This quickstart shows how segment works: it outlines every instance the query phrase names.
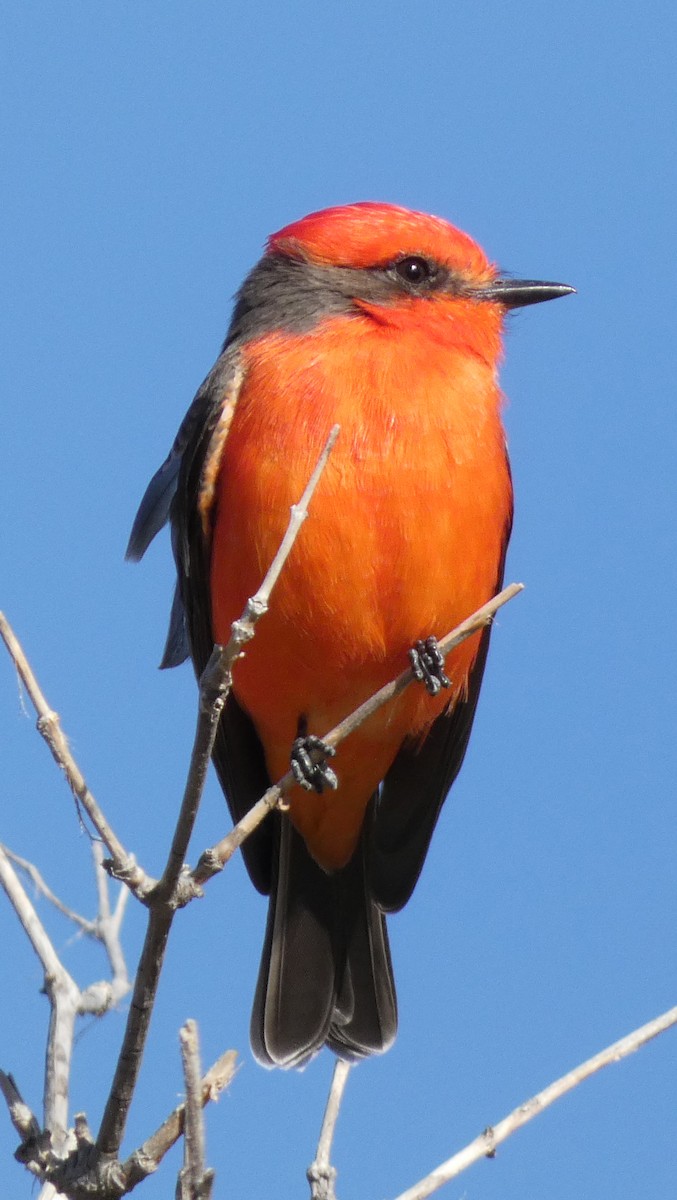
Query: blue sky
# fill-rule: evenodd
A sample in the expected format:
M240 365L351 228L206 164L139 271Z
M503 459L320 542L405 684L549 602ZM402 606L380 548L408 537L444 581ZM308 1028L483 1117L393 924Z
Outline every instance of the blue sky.
M677 826L675 819L675 389L674 384L675 8L666 3L583 4L419 3L119 3L2 6L2 270L1 604L15 625L94 789L121 835L151 872L159 869L181 792L194 724L195 686L189 669L158 673L172 574L168 540L160 538L140 568L122 562L135 507L223 338L233 293L271 231L312 209L358 199L388 200L438 213L469 231L502 266L518 275L572 282L578 297L520 313L510 323L503 377L518 508L507 575L528 585L499 619L470 750L413 901L390 925L402 1022L390 1054L360 1066L349 1081L335 1152L341 1200L391 1197L561 1072L676 1002ZM243 1065L231 1091L208 1116L209 1159L219 1173L217 1194L303 1195L331 1066L327 1053L302 1073L266 1073L249 1056L247 1026L266 908L236 863L178 920L126 1148L136 1145L175 1102L181 1086L176 1030L187 1015L200 1022L205 1062L234 1045ZM442 1194L485 1199L668 1196L674 1190L676 1037L671 1033L570 1096ZM23 710L11 667L0 663L1 839L36 861L67 901L93 910L87 848L65 788ZM39 1106L47 1002L39 996L40 972L6 904L0 907L4 967L0 1006L0 1065L14 1073L29 1101ZM125 1014L83 1028L77 1047L73 1101L97 1125ZM67 964L83 983L103 972L103 962L40 905ZM15 1132L0 1116L0 1191L29 1196L32 1182L12 1160ZM191 857L227 830L225 805L211 779ZM142 1192L150 1200L171 1191L175 1159ZM131 912L125 937L131 963L143 936L141 915Z

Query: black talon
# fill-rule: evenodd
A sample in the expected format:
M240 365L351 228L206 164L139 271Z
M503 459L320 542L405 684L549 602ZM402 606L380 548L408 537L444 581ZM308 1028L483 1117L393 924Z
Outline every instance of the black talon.
M313 734L296 738L293 744L291 754L291 769L297 783L306 791L315 790L319 795L327 788L336 789L338 785L337 775L327 764L326 759L335 755L335 749ZM316 763L312 756L313 751L322 755L322 760Z
M416 680L423 683L431 696L437 695L441 688L448 688L451 682L444 670L444 660L438 647L437 640L433 635L424 640L419 640L409 652L411 667Z

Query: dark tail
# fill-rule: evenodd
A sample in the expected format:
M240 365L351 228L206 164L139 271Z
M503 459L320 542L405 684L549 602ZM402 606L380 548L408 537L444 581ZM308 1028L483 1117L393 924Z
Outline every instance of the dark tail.
M301 1067L326 1044L341 1058L352 1060L387 1050L393 1041L397 1030L397 1007L385 918L368 893L365 880L364 855L361 843L347 867L329 876L312 859L301 837L284 816L278 823L280 832L277 871L271 890L267 928L252 1017L251 1038L254 1055L264 1066Z

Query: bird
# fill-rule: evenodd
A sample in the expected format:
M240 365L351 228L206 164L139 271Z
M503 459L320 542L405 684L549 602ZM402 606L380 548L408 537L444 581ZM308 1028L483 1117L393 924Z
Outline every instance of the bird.
M460 769L470 736L489 645L489 627L460 644L442 663L436 640L500 591L514 509L498 374L507 312L574 292L570 285L505 277L470 236L440 217L370 200L313 212L274 233L237 294L223 347L181 424L168 456L149 484L133 525L126 557L138 561L162 526L170 522L177 579L162 667L173 667L190 657L198 677L265 575L333 425L341 429L304 523L245 656L237 663L211 755L234 821L241 819L271 783L293 768L295 780L284 811L274 811L241 847L252 883L269 898L267 926L251 1021L252 1053L265 1067L302 1067L325 1046L348 1062L387 1050L395 1038L399 1016L385 916L405 906L418 880L442 804ZM416 682L348 737L332 754L320 737L410 663L422 685Z

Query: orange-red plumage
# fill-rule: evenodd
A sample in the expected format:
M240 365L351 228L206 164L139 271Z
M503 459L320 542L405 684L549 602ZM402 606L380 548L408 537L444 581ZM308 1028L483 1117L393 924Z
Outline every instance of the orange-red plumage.
M246 347L246 375L222 459L213 537L211 592L215 638L225 643L232 623L268 568L286 527L290 507L301 494L334 421L342 430L303 528L251 648L238 668L233 686L261 736L271 779L285 774L300 712L314 732L324 733L384 683L406 667L408 650L420 637L443 634L489 598L495 589L512 499L495 371L501 316L497 305L483 307L483 328L472 328L469 300L450 300L439 313L413 312L403 329L399 309L393 326L364 317L338 317L303 337L270 335ZM418 735L465 690L479 640L463 643L447 663L454 687L433 700L423 689L411 689L344 743L336 754L339 791L310 796L296 787L291 798L291 816L318 862L327 869L343 866L355 848L367 803L407 735Z
M291 254L331 266L349 266L355 268L372 268L377 265L392 262L398 254L417 254L451 266L480 283L490 281L496 273L481 248L467 234L440 218L393 205L370 202L360 202L349 205L329 208L312 213L280 230L268 239L269 252Z
M242 815L267 783L286 773L297 735L322 735L407 665L409 651L418 640L444 634L499 590L511 522L512 494L497 378L504 310L571 292L565 285L503 280L473 240L443 220L392 206L367 203L315 212L269 238L267 252L242 286L222 355L195 398L167 461L150 484L132 533L130 555L139 557L170 511L179 579L164 664L175 665L190 651L198 673L262 581L333 424L341 431L305 522L244 660L239 661L213 753L234 817ZM349 1059L388 1048L397 1026L395 994L383 913L405 904L415 884L441 804L461 765L474 715L489 637L488 631L462 644L446 660L450 687L432 696L421 686L412 687L345 740L336 753L337 790L293 788L288 815L276 814L243 848L255 886L271 894L268 926L252 1022L254 1052L266 1064L299 1065L325 1044Z

